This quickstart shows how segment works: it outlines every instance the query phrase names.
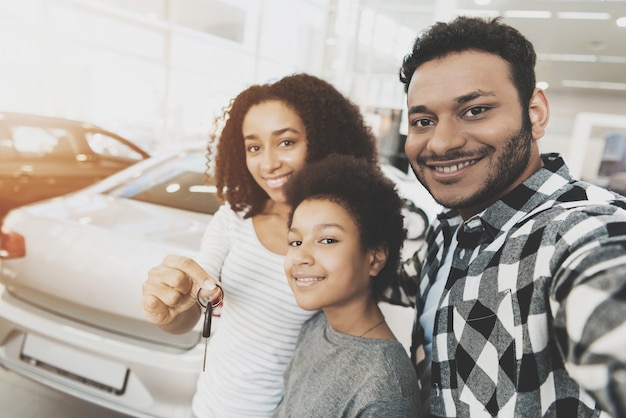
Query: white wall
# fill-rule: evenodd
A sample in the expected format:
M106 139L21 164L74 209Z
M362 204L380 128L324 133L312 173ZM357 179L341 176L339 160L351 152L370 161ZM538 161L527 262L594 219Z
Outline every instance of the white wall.
M213 119L235 94L250 84L269 81L294 72L305 71L326 78L363 108L404 109L405 97L397 75L402 56L408 51L417 32L430 24L438 10L425 4L412 28L399 25L351 0L0 0L0 110L24 111L80 119L104 125L149 148L157 148L169 143L207 138ZM626 116L626 100L623 94L610 97L581 94L566 96L553 95L548 91L552 107L551 123L542 144L542 150L563 152L568 157L576 116L584 112L608 113ZM584 168L584 175L590 176L602 147L604 131L594 129L586 151L590 161Z

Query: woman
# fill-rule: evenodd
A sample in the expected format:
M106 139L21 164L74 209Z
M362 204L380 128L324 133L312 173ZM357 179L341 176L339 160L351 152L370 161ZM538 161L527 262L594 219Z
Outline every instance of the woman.
M150 270L143 287L142 307L147 318L168 332L181 333L190 331L197 323L201 313L196 297L221 297L214 283L218 281L225 297L218 329L210 339L207 348L206 371L200 375L191 410L196 417L271 416L282 396L283 386L282 375L294 349L301 326L313 314L298 307L284 276L283 263L287 248L287 221L290 207L285 200L283 189L290 176L309 163L317 161L332 153L346 154L364 158L373 164L377 161L375 140L356 106L330 84L312 75L296 74L270 84L251 86L238 95L220 118L221 133L212 136L208 149L211 155L215 149L215 179L219 197L224 203L209 223L196 261L178 256L167 256L159 266Z

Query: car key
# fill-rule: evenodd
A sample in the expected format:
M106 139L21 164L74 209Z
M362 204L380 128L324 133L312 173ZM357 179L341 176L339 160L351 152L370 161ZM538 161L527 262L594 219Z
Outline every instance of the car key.
M222 287L218 284L214 285L220 290L221 296L218 302L213 304L211 299L207 300L206 304L203 304L200 300L200 293L202 289L199 289L196 298L197 302L200 307L205 309L202 333L202 337L205 338L205 342L203 364L203 372L205 371L206 361L207 352L208 340L211 334L211 329L213 309L219 306L223 303L224 293Z
M210 336L211 332L212 314L212 304L210 300L206 305L204 321L203 326L202 335L205 340L204 354L203 363L203 372L205 371L208 340Z

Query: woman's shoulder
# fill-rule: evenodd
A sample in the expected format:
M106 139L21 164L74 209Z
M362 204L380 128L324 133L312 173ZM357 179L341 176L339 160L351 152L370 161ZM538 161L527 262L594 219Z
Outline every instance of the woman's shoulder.
M238 212L232 209L228 202L224 202L218 209L214 214L212 218L219 219L223 222L242 224L246 222L246 218L244 218L244 214L242 212Z

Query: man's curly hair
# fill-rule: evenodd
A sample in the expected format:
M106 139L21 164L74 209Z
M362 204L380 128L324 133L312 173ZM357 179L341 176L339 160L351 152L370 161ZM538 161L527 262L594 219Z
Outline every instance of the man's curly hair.
M208 171L210 176L213 167L218 199L229 202L234 211L243 211L245 217L251 217L261 212L269 196L255 181L247 168L242 125L247 112L252 106L271 100L279 100L293 110L301 119L305 127L307 142L307 163L315 162L333 153L352 155L363 158L375 164L378 158L375 138L370 128L366 125L358 107L329 83L315 76L302 73L284 77L277 82L252 86L241 92L230 104L216 120L216 130L211 135L208 147Z
M373 294L378 300L398 269L401 255L401 249L406 236L404 227L402 211L404 203L396 191L395 184L383 174L379 167L361 158L335 154L315 163L309 164L294 174L286 186L285 193L288 202L292 208L288 224L291 228L293 214L299 204L306 200L328 200L340 205L350 214L358 228L362 247L367 250L382 246L387 248L388 252L386 264L373 281Z
M488 19L461 16L448 23L437 22L416 38L411 52L404 57L402 66L399 73L400 80L404 85L406 93L414 72L421 64L458 52L472 50L485 52L497 55L509 63L511 79L517 89L520 102L526 112L536 84L535 68L536 56L532 43L527 39L516 29L502 22L500 18Z

